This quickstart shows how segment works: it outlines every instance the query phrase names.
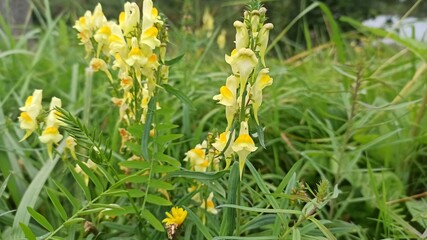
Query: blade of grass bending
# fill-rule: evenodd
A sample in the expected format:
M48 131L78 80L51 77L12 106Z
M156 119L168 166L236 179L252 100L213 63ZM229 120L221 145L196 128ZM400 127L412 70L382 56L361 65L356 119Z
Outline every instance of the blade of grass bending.
M237 204L237 191L240 178L239 173L239 167L238 162L235 162L232 166L230 171L228 184L227 199L227 204ZM225 208L223 212L222 221L220 228L220 235L232 235L235 228L236 222L236 210L233 208Z
M213 238L211 234L209 233L209 229L203 224L199 218L192 210L185 206L183 206L187 212L188 214L188 218L196 225L198 230L202 233L207 240L211 240Z
M68 218L67 214L58 197L56 192L55 192L51 189L50 188L46 188L47 193L50 199L53 204L53 205L63 221L66 221Z
M327 238L329 240L336 240L335 236L333 236L333 235L320 221L313 217L309 217L308 219L314 223Z
M16 215L13 224L13 228L12 239L21 239L24 237L22 232L20 228L20 223L25 224L23 225L28 225L30 220L30 215L26 208L30 207L33 208L44 185L49 176L56 165L64 148L64 142L58 148L58 155L54 159L46 161L44 165L37 174L29 186L24 194L18 207Z
M149 158L148 149L148 141L150 136L150 132L151 124L152 124L155 112L156 104L156 98L154 95L150 100L148 104L148 109L143 133L142 138L141 145L142 153L144 160L148 161L152 159Z

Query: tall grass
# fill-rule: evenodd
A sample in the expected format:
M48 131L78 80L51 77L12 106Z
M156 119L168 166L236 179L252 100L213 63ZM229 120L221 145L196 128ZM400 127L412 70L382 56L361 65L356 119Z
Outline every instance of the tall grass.
M174 204L185 205L189 216L180 234L185 239L423 239L426 226L426 147L427 121L425 114L427 100L425 44L381 30L362 26L359 22L345 17L335 20L325 4L316 2L306 8L286 29L274 29L268 60L274 84L265 94L260 121L265 123L264 135L266 149L255 153L247 164L243 180L239 182L237 165L232 165L230 169L210 175L179 173L167 176L172 186L179 186L182 191L174 196ZM88 196L99 190L84 189L67 170L73 164L60 160L61 152L52 160L34 137L25 142L18 142L22 135L17 123L18 109L35 87L43 89L46 96L57 96L63 99L63 106L82 120L87 127L99 129L103 136L110 136L113 158L124 160L118 150L121 141L116 132L118 114L110 102L108 81L96 73L92 82L85 80L83 52L75 39L74 31L67 25L65 17L52 18L47 0L43 8L37 8L41 25L33 28L18 40L12 36L6 22L0 17L0 130L0 231L2 237L46 236L54 228L61 237L82 238L84 234L83 221L97 219L96 211L83 213L72 210L82 208ZM170 34L173 47L170 56L186 55L171 68L170 80L174 88L182 90L192 103L183 103L170 94L162 94L165 101L161 110L170 122L178 126L173 132L185 134L183 138L170 142L166 153L182 162L186 151L208 135L208 131L225 129L225 112L212 99L227 76L228 67L223 60L224 54L232 49L220 50L215 43L221 26L217 26L210 38L197 37L172 26ZM288 60L283 40L287 31L313 9L318 7L322 9L330 32L329 40L322 45L309 48ZM203 222L191 204L191 195L185 191L194 179L201 181L215 192L220 211L218 216L207 215ZM97 227L105 230L108 238L131 237L138 225L127 225L125 218L95 222ZM329 200L313 208L321 183L326 180L330 183ZM149 233L156 239L167 238L164 233L149 231L147 226L138 234ZM338 27L342 24L350 24L356 28L353 33L342 33ZM111 202L93 198L92 209L104 207ZM166 208L151 209L153 217L161 219ZM379 38L390 37L400 45L383 45ZM47 222L33 220L39 212ZM239 185L242 196L235 195ZM312 28L305 22L304 29ZM317 42L307 38L305 42ZM108 195L109 189L102 193Z

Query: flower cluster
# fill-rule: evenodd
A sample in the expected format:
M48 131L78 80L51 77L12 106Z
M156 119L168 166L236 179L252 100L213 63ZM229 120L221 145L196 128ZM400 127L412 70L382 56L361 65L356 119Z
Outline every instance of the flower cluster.
M38 138L40 142L46 144L47 146L49 157L52 158L53 146L58 144L63 139L63 135L59 131L59 127L64 124L59 119L59 112L54 108L60 108L62 105L61 99L56 97L52 97L49 109L43 123L43 128L39 127L42 123L37 119L44 114L42 114L43 107L42 104L42 90L35 89L31 96L28 96L23 107L18 108L22 111L18 119L20 123L20 128L26 131L25 136L20 140L22 141L26 139L34 132L40 129L41 133ZM75 149L76 144L74 139L68 136L65 140L65 145L74 159L76 158Z
M240 175L241 177L247 156L258 149L249 133L249 127L248 122L251 117L250 109L253 110L253 117L259 126L258 114L259 108L262 103L262 92L265 87L271 85L273 80L269 75L269 70L266 66L265 59L265 55L269 36L269 32L274 26L270 23L265 23L266 19L266 8L258 6L244 12L244 21L235 21L233 25L236 29L235 46L230 55L225 55L225 60L231 67L232 73L226 80L226 84L220 88L220 93L212 98L220 104L225 106L227 125L226 130L220 134L213 146L224 155L228 167L230 163L233 153L237 154L239 158ZM236 122L240 124L238 137L235 139L235 127L232 126Z
M100 3L96 6L93 12L88 11L76 21L74 28L78 31L77 35L91 60L90 65L90 70L104 72L110 80L113 87L121 91L121 95L112 98L113 103L120 108L120 118L127 124L140 121L144 123L148 107L148 103L154 94L156 86L167 81L168 67L163 64L167 39L166 29L163 22L151 0L143 0L142 17L140 9L136 3L125 2L124 9L120 14L117 21L108 21L104 15ZM117 71L118 81L114 81L111 71Z

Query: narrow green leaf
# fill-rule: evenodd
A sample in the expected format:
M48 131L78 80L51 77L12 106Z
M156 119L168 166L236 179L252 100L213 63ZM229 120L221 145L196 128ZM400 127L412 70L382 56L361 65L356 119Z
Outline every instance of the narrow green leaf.
M65 210L60 201L57 195L52 189L48 188L46 188L47 193L54 206L56 210L59 214L62 219L62 220L66 221L68 218L68 217Z
M91 196L90 191L88 187L84 181L84 180L80 173L78 173L75 171L73 166L69 164L68 167L72 175L83 192L87 200L91 201Z
M336 240L335 236L333 236L333 235L320 221L313 217L309 217L308 219L314 223L321 231L327 238L329 240Z
M174 177L187 178L199 180L205 180L209 181L216 180L222 177L227 172L229 172L225 170L214 173L211 173L197 172L185 170L181 170L179 171L175 171L167 174L165 178Z
M150 194L149 193L146 197L146 201L153 204L161 206L170 206L173 204L168 200L159 196L154 195Z
M157 231L164 232L164 228L160 221L147 209L144 209L141 214L141 218L142 217L148 221Z
M198 231L200 231L207 240L211 240L213 238L205 224L203 224L199 218L192 210L185 206L182 207L187 211L188 215L188 219L194 223L197 227Z
M181 165L181 164L178 160L173 157L166 155L162 153L156 153L155 155L155 159L160 161L168 163L173 166L178 167L182 166Z
M189 108L193 110L194 108L194 107L191 100L187 97L184 93L168 84L164 84L162 85L161 85L167 92L175 96L184 104Z
M287 173L286 175L282 180L278 186L275 191L275 195L276 194L282 193L285 188L288 184L290 180L293 175L301 166L303 162L302 160L299 160L295 162L291 168Z
M79 223L86 221L86 219L84 218L80 218L76 217L78 218L73 218L68 220L65 222L64 223L65 226L69 226Z
M142 150L140 146L139 145L139 144L132 142L125 142L126 147L135 155L140 156L142 155Z
M27 209L32 218L35 220L42 226L46 229L50 231L50 232L54 231L54 229L45 217L33 209L34 208L28 207Z
M72 205L74 209L79 209L80 207L80 205L76 198L62 185L54 180L52 180L54 183L65 196L67 199Z
M301 240L301 234L298 228L294 227L293 229L292 240Z
M266 149L264 138L264 131L261 125L255 124L256 125L257 133L259 141L259 142L264 149Z
M219 208L232 208L239 209L252 212L267 213L279 213L292 214L299 215L303 214L302 212L297 210L281 209L269 209L253 207L249 207L232 204L223 204L216 207Z
M8 181L11 175L9 174L4 180L4 181L0 187L0 196L3 196L4 190L6 189Z
M151 179L150 183L150 187L156 189L173 190L175 187L171 184L170 183L155 179Z
M19 224L25 236L28 240L36 240L36 236L35 235L28 226L22 223Z
M156 98L154 95L150 100L148 104L148 109L146 117L146 120L143 132L141 144L142 154L144 160L149 161L151 160L148 153L148 145L150 134L151 127L155 112L156 106Z
M152 173L166 173L175 172L180 168L173 166L159 165L155 165L152 169Z
M138 169L147 169L147 171L150 167L150 163L146 161L143 161L136 160L132 161L125 161L119 162L119 165L127 168Z
M160 144L161 145L166 144L166 143L180 138L183 137L183 134L166 134L164 135L159 136L156 138L156 142Z
M238 184L240 184L240 182L239 167L238 162L234 162L234 163L231 168L229 176L227 196L227 204L237 204L237 198ZM221 221L220 231L220 235L224 236L225 235L232 235L236 225L236 210L233 208L225 208L223 212L222 223Z
M168 60L165 61L165 65L169 66L173 65L177 63L184 57L185 53L183 54L182 54L172 59Z
M128 214L132 214L135 213L135 209L131 206L123 206L120 208L104 210L102 213L109 216L119 216Z

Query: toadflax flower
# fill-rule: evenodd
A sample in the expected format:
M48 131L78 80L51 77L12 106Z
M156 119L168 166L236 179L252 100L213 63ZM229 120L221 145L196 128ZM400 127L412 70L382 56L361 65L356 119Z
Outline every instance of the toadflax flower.
M273 79L268 75L269 71L269 69L267 68L263 68L258 74L256 80L253 87L251 89L252 98L252 102L255 120L256 120L257 124L259 124L258 115L258 110L260 106L262 103L262 90L266 87L272 85L273 81Z
M252 152L254 152L257 148L255 145L253 140L249 134L248 130L248 126L247 122L243 121L242 120L240 127L240 131L239 136L233 144L232 147L233 151L237 153L239 157L240 178L242 178L243 169L248 155Z
M274 28L272 23L268 23L264 25L263 26L260 31L258 36L259 46L259 50L261 61L264 67L266 66L265 61L265 54L268 43L269 37L269 31Z
M242 97L243 93L246 88L246 84L249 77L252 72L258 63L258 58L257 60L255 53L250 49L246 48L242 48L236 51L233 50L232 55L231 57L226 56L226 61L230 64L232 68L233 74L237 75L238 74L240 78L240 97Z
M41 143L47 144L48 152L50 158L52 158L52 150L53 144L57 144L58 142L62 140L63 136L60 134L58 129L61 123L58 119L58 112L54 109L57 107L61 107L61 101L59 98L53 97L51 101L49 112L48 116L46 117L45 124L46 124L41 136L39 136L39 139Z
M206 200L203 200L203 201L200 207L204 209L206 209L206 211L213 214L217 214L218 212L218 211L215 207L213 200L213 192L211 192Z
M207 142L205 141L201 144L197 144L195 148L187 152L184 161L188 161L189 159L191 167L195 171L202 172L206 172L207 167L211 164L209 161L206 157L205 150L207 146Z
M238 50L242 48L247 48L249 44L249 37L248 30L245 24L239 21L235 21L233 24L236 29L236 38L235 42L236 46L236 50Z
M22 141L29 137L37 128L38 127L37 118L40 113L42 109L41 100L42 102L42 90L40 90L36 89L31 96L30 96L26 99L25 104L24 106L19 108L22 112L18 118L20 123L20 128L24 130L26 130L26 134L24 136L20 141Z
M219 151L224 151L224 156L226 161L226 165L225 170L226 168L227 170L231 163L231 157L233 153L232 147L231 146L234 141L234 134L231 134L232 138L230 141L230 143L228 147L227 144L228 140L229 142L230 135L230 131L227 130L219 135L219 137L217 137L215 142L212 145L213 147ZM227 149L226 147L227 145Z

